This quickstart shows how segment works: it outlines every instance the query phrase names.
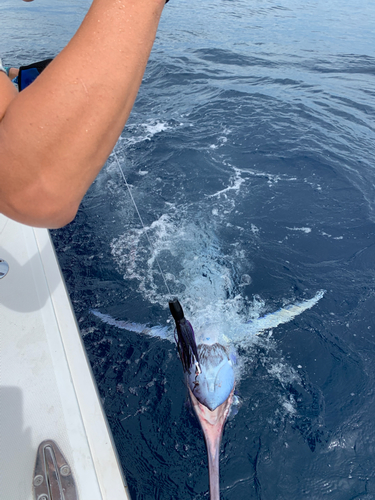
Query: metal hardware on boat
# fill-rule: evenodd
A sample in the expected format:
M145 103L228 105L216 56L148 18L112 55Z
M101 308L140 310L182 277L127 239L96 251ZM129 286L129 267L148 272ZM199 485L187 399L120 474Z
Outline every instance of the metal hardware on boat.
M5 260L1 259L0 260L0 279L4 278L8 272L9 270L9 266L7 262Z
M62 467L61 466L60 473L61 475L65 477L69 475L70 473L70 468L66 465Z
M43 483L44 479L42 475L38 475L34 477L34 482L33 480L34 486L39 486Z
M34 496L35 500L78 500L77 490L71 469L64 456L56 443L51 440L45 440L39 446L36 459L33 482L34 488Z

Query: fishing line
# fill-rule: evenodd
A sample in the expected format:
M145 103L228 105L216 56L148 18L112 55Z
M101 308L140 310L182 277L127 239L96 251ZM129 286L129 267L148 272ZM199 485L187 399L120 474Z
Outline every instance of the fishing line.
M186 373L193 364L195 367L195 382L198 386L197 378L202 372L200 364L199 356L195 339L194 331L190 323L185 319L183 310L177 298L173 298L169 300L169 307L176 324L175 334L175 338L180 358ZM119 169L132 201L151 249L151 250L155 255L155 260L163 279L166 288L170 297L172 297L170 290L158 259L156 255L155 248L148 235L147 229L143 221L122 168L121 166L115 150L112 151L114 155Z
M163 279L166 288L168 292L169 296L172 296L164 274L156 254L155 248L150 239L148 235L147 229L143 221L131 191L130 187L127 182L126 178L122 169L115 150L112 151L114 155L119 169L130 196L144 231L149 244L152 251L155 255L155 260Z

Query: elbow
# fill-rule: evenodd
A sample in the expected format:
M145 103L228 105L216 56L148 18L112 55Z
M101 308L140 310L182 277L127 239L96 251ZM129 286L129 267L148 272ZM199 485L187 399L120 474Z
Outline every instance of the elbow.
M56 197L52 197L43 193L39 193L38 196L11 196L6 203L1 203L0 212L12 219L23 224L35 227L41 227L51 229L58 229L68 224L73 221L77 213L80 203L70 199L63 200Z
M45 227L49 229L58 229L72 222L75 218L78 211L81 199L78 201L68 196L64 198L56 196L47 203L43 210L42 214L37 214L35 227Z
M50 229L58 229L65 226L70 223L75 219L79 206L79 204L66 204L56 207L51 207L42 214L36 214L34 221L32 225L35 227L44 227Z

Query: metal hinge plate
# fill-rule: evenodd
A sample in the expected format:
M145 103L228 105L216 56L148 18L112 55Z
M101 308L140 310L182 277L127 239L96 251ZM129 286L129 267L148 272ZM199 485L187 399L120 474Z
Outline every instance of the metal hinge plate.
M46 440L39 445L34 472L33 487L35 500L78 500L77 490L70 466L56 443L51 440Z

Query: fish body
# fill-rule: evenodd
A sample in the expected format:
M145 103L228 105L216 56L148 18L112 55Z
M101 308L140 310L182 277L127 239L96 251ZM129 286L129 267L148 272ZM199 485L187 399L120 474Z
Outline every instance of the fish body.
M256 335L290 321L298 315L314 306L325 295L322 289L311 299L296 303L264 316L253 319L249 322L232 325L230 337L222 334L218 342L217 325L208 325L204 332L200 331L198 337L200 341L197 345L192 325L186 320L181 306L176 298L171 308L171 312L176 324L174 336L185 374L185 378L194 410L203 431L207 449L209 469L210 500L220 500L219 481L219 457L221 440L225 423L233 401L235 384L235 376L233 368L233 353L229 353L229 344L238 345L244 342L252 335ZM173 341L173 333L171 328L159 326L151 327L129 321L118 320L95 310L90 311L105 323L127 330Z

